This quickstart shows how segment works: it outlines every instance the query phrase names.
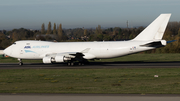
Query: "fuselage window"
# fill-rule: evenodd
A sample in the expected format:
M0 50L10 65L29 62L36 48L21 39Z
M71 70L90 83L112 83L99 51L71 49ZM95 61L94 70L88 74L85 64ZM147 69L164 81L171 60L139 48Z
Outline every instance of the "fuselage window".
M30 45L30 43L26 43L26 45Z

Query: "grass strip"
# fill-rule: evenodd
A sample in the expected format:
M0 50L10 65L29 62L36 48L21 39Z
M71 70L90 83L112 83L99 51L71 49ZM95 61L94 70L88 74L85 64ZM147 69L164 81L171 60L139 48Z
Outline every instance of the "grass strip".
M109 93L128 94L180 94L180 68L123 68L119 69L6 69L0 70L0 93L100 93L105 94L103 93L111 94ZM160 77L154 77L154 75L158 75Z

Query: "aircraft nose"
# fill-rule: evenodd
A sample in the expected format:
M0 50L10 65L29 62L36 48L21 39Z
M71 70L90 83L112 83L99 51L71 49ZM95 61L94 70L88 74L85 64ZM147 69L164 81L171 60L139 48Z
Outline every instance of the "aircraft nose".
M11 52L11 50L9 46L8 48L6 48L3 52L4 54L10 56Z

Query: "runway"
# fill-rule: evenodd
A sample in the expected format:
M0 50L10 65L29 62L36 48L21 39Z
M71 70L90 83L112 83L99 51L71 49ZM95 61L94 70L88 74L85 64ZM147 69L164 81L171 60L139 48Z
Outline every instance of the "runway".
M35 63L24 63L24 65L23 66L19 66L18 63L0 63L0 69L98 69L103 68L101 69L106 68L180 68L180 62L89 62L91 63L81 66L77 65L73 66L67 66L67 64L65 63L55 64L51 64Z

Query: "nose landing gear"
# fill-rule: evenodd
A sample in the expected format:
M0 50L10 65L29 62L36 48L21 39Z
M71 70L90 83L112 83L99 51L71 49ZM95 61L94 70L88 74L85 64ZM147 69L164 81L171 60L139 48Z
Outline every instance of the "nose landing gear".
M18 59L20 67L21 66L23 65L22 59Z

